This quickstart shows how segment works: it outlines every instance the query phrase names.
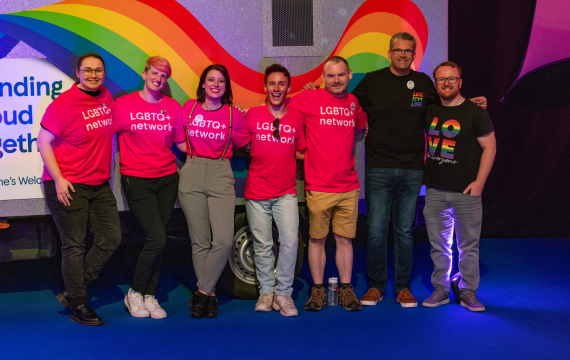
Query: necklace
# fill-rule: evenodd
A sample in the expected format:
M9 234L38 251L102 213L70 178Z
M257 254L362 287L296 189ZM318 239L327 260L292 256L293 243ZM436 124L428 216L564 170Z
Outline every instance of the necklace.
M466 100L464 99L466 98L462 97L458 105L460 105Z

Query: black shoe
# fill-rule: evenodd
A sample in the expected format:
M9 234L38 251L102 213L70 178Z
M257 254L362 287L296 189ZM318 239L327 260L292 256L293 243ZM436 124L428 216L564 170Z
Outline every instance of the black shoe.
M456 302L459 303L461 302L461 298L458 285L459 285L459 281L461 280L461 274L458 272L450 278L450 283L455 299Z
M71 316L71 320L78 323L82 325L93 326L98 326L103 325L103 320L86 304L83 304L75 306L71 306L72 313Z
M192 316L197 319L201 319L205 315L207 304L208 296L204 294L197 290L190 300L190 311Z
M56 296L57 300L65 307L71 308L71 297L67 290L64 290Z
M215 296L208 296L207 303L206 301L206 306L205 317L208 318L216 318L218 314L218 301Z

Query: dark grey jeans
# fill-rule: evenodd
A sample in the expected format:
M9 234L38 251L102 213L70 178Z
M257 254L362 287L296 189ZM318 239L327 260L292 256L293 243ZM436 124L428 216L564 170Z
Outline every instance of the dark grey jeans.
M451 191L440 190L435 188L427 188L424 211L423 211L431 247L430 253L434 266L434 270L431 279L433 285L448 293L450 288L450 275L452 264L452 256L453 234L455 233L459 255L458 265L461 277L459 288L461 296L468 291L476 293L480 282L479 261L479 244L482 220L482 211L481 196L473 196Z
M65 206L58 201L54 181L47 180L43 183L47 205L55 221L62 243L62 269L65 286L72 299L72 306L87 303L86 289L98 276L100 272L120 243L121 239L120 221L115 199L108 182L98 185L73 184L76 193L71 193L70 207ZM89 252L85 255L85 239L88 225L94 236L94 243Z

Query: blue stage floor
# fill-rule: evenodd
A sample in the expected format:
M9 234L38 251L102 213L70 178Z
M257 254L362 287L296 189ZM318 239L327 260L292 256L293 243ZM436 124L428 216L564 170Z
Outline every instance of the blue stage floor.
M105 321L103 327L85 327L70 321L70 312L62 307L54 297L59 290L47 260L0 264L0 358L9 359L274 359L570 359L570 289L568 285L570 265L570 240L544 239L483 239L481 243L481 283L478 296L488 310L483 313L472 313L454 302L434 309L423 308L405 309L396 303L393 287L393 265L385 298L379 305L365 308L360 312L350 313L339 307L328 307L315 314L301 309L308 298L310 277L306 261L295 286L294 298L300 310L298 318L284 318L278 312L254 313L255 301L237 300L220 296L219 318L195 320L189 316L188 301L195 284L189 261L181 261L183 254L175 249L169 252L163 273L159 299L168 313L168 318L161 320L132 318L123 305L123 295L128 288L128 277L121 268L131 269L135 257L122 263L120 250L93 290L92 306ZM429 242L416 243L412 290L419 303L431 294ZM357 295L362 296L366 291L365 248L355 248L354 283ZM334 275L334 263L327 264L327 277ZM334 249L328 249L328 259L334 259Z

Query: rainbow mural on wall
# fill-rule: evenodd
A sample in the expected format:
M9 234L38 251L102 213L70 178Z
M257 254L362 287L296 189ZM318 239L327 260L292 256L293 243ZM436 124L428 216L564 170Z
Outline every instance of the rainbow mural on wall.
M47 59L70 76L75 77L74 65L81 54L88 52L98 52L106 61L108 73L104 84L113 93L134 91L142 87L141 73L147 58L153 55L163 56L171 62L174 72L169 84L173 98L182 103L195 96L201 70L213 63L223 63L230 71L235 101L247 107L264 101L263 84L263 74L244 66L227 52L208 32L188 10L174 0L67 0L46 7L10 14L0 15L0 49L14 47L20 40L45 55ZM418 41L413 69L419 69L427 45L428 27L421 10L409 0L368 0L359 7L348 23L337 45L329 56L338 55L346 57L354 73L349 89L353 89L367 72L389 66L387 55L390 37L396 32L405 31L414 35ZM310 71L292 78L292 94L296 93L308 82L320 82L322 64Z

